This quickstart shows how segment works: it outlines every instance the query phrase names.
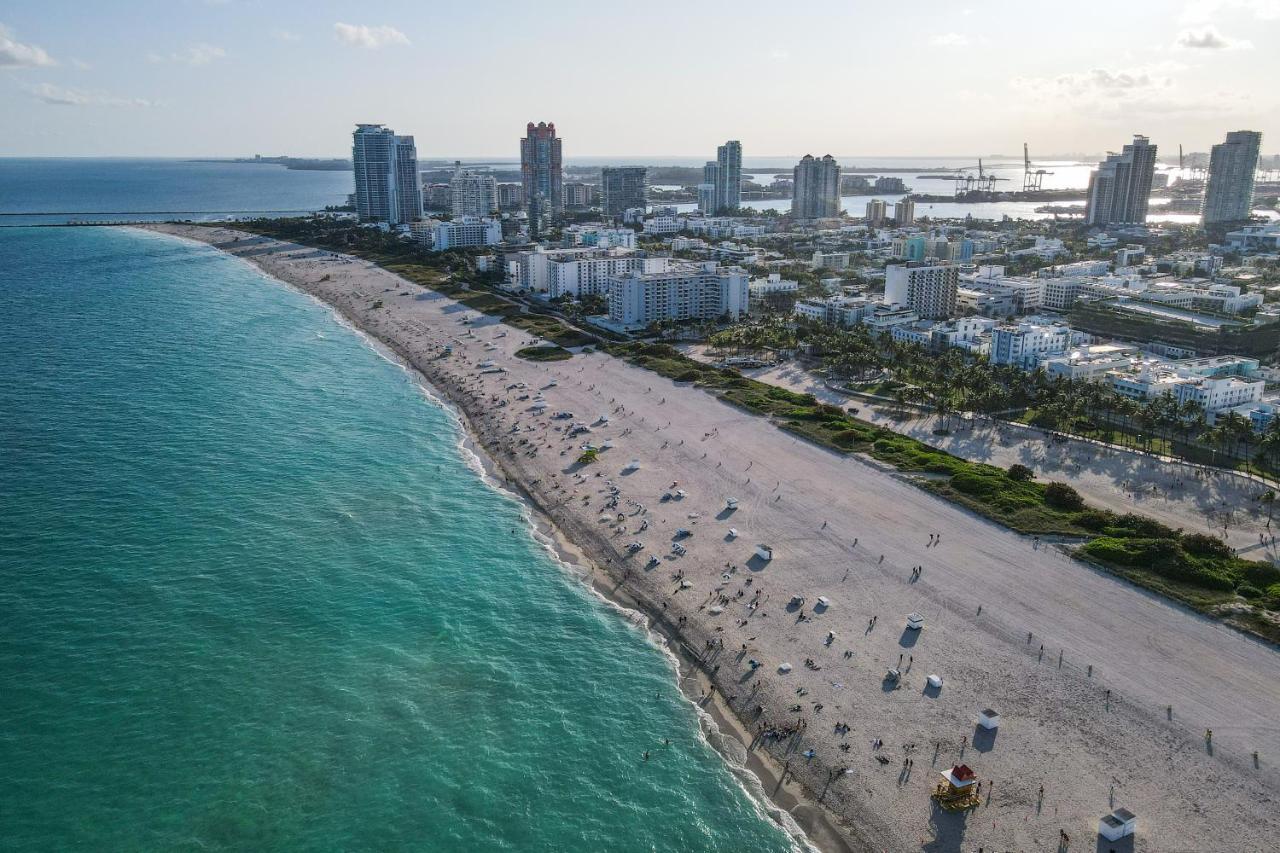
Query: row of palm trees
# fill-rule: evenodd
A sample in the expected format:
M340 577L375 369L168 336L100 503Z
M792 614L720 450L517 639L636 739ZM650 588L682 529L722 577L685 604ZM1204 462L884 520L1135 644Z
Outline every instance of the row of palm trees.
M956 412L973 412L990 416L1017 411L1030 411L1032 424L1053 430L1088 435L1103 433L1151 451L1157 447L1175 457L1231 467L1242 461L1255 465L1259 473L1280 472L1280 418L1258 433L1248 418L1230 411L1208 425L1203 407L1194 400L1181 401L1168 394L1148 400L1133 399L1100 382L1051 377L1040 367L1029 372L1010 365L992 365L983 358L953 348L938 354L916 343L895 341L886 334L878 337L862 326L847 331L827 324L776 317L734 326L711 339L716 346L741 352L775 351L802 348L834 379L857 382L887 377L898 386L891 393L900 408L913 403L937 416L944 430Z

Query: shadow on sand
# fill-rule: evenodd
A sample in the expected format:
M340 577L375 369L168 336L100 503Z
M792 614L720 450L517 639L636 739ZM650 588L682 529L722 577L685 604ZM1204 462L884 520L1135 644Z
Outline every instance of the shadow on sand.
M943 809L935 802L931 802L931 810L929 825L934 837L920 848L924 853L961 853L964 835L967 827L968 812L949 812Z
M972 738L972 744L973 748L982 753L989 752L994 748L998 733L998 729L988 729L980 725L976 724Z

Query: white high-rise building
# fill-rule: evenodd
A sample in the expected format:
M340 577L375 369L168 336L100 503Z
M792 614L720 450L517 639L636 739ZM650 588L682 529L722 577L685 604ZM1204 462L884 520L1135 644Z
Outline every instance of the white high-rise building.
M464 169L458 164L450 183L452 213L456 217L466 216L477 217L487 217L498 209L497 186L495 178L490 174Z
M669 320L716 319L725 316L735 319L747 313L749 305L749 273L738 267L721 267L715 262L673 264L663 271L644 273L634 271L612 279L609 289L609 317L612 322L631 328L643 328L651 323Z
M917 266L891 265L886 267L885 304L900 306L914 312L924 319L947 319L955 315L959 275L959 267L950 265Z
M413 136L398 136L390 129L378 124L359 124L353 135L353 162L357 213L360 221L383 222L393 225L407 224L422 217L422 191Z
M1207 224L1243 221L1249 219L1262 134L1254 131L1236 131L1227 133L1225 141L1212 147L1208 176L1202 208L1202 223Z
M548 297L552 299L566 296L576 298L597 295L608 297L613 280L630 273L655 273L665 271L676 261L668 257L646 257L622 250L612 250L588 257L552 256L547 265Z
M791 211L793 216L799 219L814 219L839 216L840 210L840 166L829 154L820 159L806 154L793 170L794 187Z
M433 228L433 250L444 251L456 248L496 245L502 242L501 223L497 220L472 216L462 216L450 221L437 223Z

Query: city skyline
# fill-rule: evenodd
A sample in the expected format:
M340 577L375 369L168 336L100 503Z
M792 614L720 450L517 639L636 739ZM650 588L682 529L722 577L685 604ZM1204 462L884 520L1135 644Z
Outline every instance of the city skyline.
M510 85L518 46L548 34L552 23L519 6L502 4L495 10L430 10L400 2L358 12L335 2L296 7L241 0L176 3L138 2L106 10L55 3L0 12L0 110L17 119L0 128L0 155L135 156L344 155L337 143L352 124L376 121L415 133L422 158L514 157L510 127L534 115L554 116L578 157L693 157L729 138L742 139L755 157L796 156L816 148L836 155L936 156L1015 151L1023 140L1040 154L1100 154L1137 130L1164 147L1207 152L1227 128L1247 127L1280 139L1280 97L1268 83L1280 73L1280 60L1265 46L1280 36L1280 4L1197 0L1172 7L1152 1L1118 6L1085 2L1068 17L1035 13L1009 17L995 3L925 4L909 9L852 8L830 2L815 9L834 32L847 32L846 47L833 51L807 51L804 20L789 21L770 4L740 4L731 17L712 9L658 5L646 11L595 10L592 16L557 16L556 28L583 35L578 53L546 62L537 92ZM606 47L584 36L603 23L659 45L684 31L716 31L723 43L740 46L737 62L721 63L697 57L655 65L645 76L611 81L608 97L582 98L593 68L607 67ZM638 106L655 87L672 91L707 86L740 93L763 108L743 111L734 99L685 98L664 105L662 143L637 144ZM860 87L847 113L830 109L833 88L815 82L856 78L893 62L894 87ZM384 81L463 72L474 76L475 88L421 98ZM438 32L483 32L497 58L477 64L467 39L439 40ZM929 110L910 109L899 98L912 89L931 92ZM1052 26L1053 38L1027 38L1028 31ZM476 88L485 92L485 110L473 109Z

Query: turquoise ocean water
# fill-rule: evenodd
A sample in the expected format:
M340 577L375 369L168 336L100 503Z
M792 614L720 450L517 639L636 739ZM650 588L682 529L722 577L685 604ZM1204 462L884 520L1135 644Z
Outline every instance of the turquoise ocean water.
M449 414L321 306L213 250L153 235L106 229L0 229L0 848L7 851L296 850L453 850L774 851L790 846L699 734L698 714L677 692L670 663L645 635L567 574L531 536L518 503L486 486L458 448L459 433Z

